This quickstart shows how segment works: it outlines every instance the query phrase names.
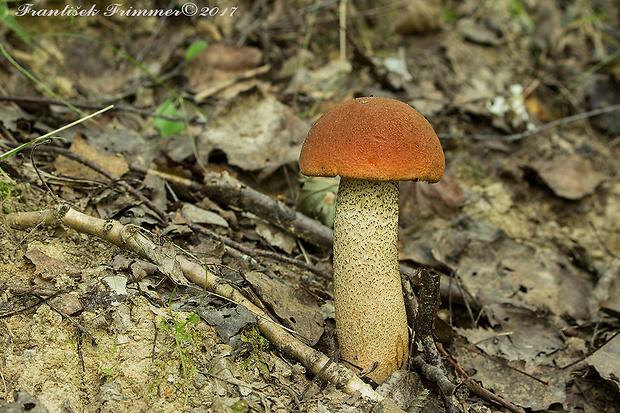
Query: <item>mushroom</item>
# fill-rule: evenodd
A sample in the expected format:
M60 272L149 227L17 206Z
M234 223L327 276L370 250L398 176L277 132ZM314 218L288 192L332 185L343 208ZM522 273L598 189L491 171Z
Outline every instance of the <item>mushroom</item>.
M409 105L394 99L379 97L365 97L347 101L337 105L322 115L311 128L302 146L299 162L301 173L310 176L341 177L337 198L334 225L333 260L333 284L337 335L343 360L355 366L377 383L381 383L392 373L405 365L408 354L408 328L400 276L397 245L398 241L399 180L411 180L436 182L441 179L445 166L444 154L437 135L426 119Z

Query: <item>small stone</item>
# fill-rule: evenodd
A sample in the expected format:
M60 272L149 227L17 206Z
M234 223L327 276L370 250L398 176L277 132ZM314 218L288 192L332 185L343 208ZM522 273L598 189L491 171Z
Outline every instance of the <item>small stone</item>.
M194 377L194 386L196 389L200 389L204 387L206 383L207 379L207 377L201 373L196 373Z

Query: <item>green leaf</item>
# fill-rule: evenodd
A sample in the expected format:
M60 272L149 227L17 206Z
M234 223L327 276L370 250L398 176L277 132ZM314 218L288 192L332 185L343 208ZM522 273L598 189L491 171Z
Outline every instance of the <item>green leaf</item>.
M208 45L207 41L203 41L199 40L192 43L188 48L186 52L185 58L185 62L187 63L203 51Z
M525 24L529 31L533 31L535 28L535 24L528 14L525 8L521 2L514 0L511 5L511 11L512 15L521 19L524 24Z
M154 125L162 137L168 137L182 132L185 128L184 122L180 121L175 121L159 118L154 119ZM171 98L169 98L156 109L155 114L158 115L180 117L180 113L174 105Z
M14 18L10 13L10 10L5 2L0 2L0 21L8 27L12 31L28 44L31 45L31 41L30 39L31 35L26 32L22 27Z
M338 186L338 180L334 178L317 178L301 177L302 186L298 201L298 209L309 216L317 218L327 226L333 227L336 202L336 197Z
M232 413L245 413L250 411L250 408L248 403L243 400L239 400L232 404L230 408Z
M11 195L15 190L15 189L12 185L7 182L0 181L0 200L4 200L10 197Z
M456 22L458 19L459 15L455 12L451 10L446 9L443 11L443 15L444 21L449 22Z

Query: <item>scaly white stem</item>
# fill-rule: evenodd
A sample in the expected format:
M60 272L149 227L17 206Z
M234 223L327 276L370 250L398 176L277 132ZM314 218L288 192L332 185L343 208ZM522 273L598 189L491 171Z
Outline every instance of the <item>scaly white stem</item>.
M333 265L334 269L334 297L337 334L343 360L361 368L366 372L371 371L376 361L377 367L367 376L380 384L393 372L404 366L408 356L408 328L400 277L397 246L398 240L398 229L399 187L396 181L381 182L342 178L339 186L334 225Z

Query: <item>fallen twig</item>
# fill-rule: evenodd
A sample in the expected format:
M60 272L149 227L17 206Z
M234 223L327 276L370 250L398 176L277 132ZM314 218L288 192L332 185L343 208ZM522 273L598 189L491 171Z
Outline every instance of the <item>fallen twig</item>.
M301 239L322 248L331 248L333 237L332 231L317 221L305 215L290 208L283 203L249 187L226 173L221 174L209 172L205 175L203 183L199 183L194 181L155 170L132 165L131 169L138 172L153 174L172 183L178 184L199 192L217 202L242 209L250 212Z
M53 310L70 322L80 331L89 337L93 346L97 346L96 340L85 328L72 317L61 310L54 305L49 298L51 297L44 298L39 296L35 294L36 297L46 304Z
M90 168L103 175L107 178L119 184L137 199L144 204L160 217L163 223L167 223L170 219L169 215L163 211L137 190L105 169L91 161L67 149L56 147L47 146L39 149L40 151L55 153L76 161ZM249 255L256 255L281 261L309 271L323 278L331 278L330 275L305 262L280 254L276 252L249 248L224 236L218 234L206 228L195 225L190 225L192 230L200 232L218 240L226 245ZM132 168L142 172L147 172L155 174L173 183L180 183L194 190L198 191L203 187L193 181L188 180L152 170L148 170L140 168ZM306 217L297 220L308 226L312 225L304 222L311 219ZM314 221L317 231L323 231L322 226L316 221ZM8 146L15 146L15 144L5 141L0 142ZM62 177L50 176L49 180L57 180ZM261 204L267 202L262 199ZM261 196L269 198L265 194Z
M97 110L105 108L108 104L95 104L89 103L71 102L70 106L66 103L56 99L40 97L0 96L0 101L19 103L25 103L46 105L70 107L73 106L80 109ZM127 105L119 105L115 104L112 110L114 112L126 112L135 113L143 116L179 122L186 122L185 118L181 116L173 116L158 114L149 110L142 109ZM205 120L199 117L195 117L187 120L190 124L206 124Z
M227 174L209 173L205 176L204 184L193 180L160 171L132 165L131 169L137 172L153 174L173 184L183 186L193 191L200 192L216 202L232 206L252 213L285 231L311 244L330 251L333 244L333 231L319 222L248 186ZM464 297L462 291L450 282L448 276L441 276L440 290L442 297L450 297L454 302L463 303L470 301L470 297ZM419 274L413 269L401 264L400 269L401 273L409 277L414 285L421 285ZM318 274L316 270L310 270L320 276L325 274ZM473 303L475 310L480 308Z
M620 104L600 108L586 112L563 118L547 123L530 130L519 133L508 135L480 134L469 135L447 134L438 134L439 139L460 139L487 140L496 139L506 141L517 141L555 127L596 116L616 111L620 111Z
M208 173L203 183L156 170L131 164L130 169L136 172L155 175L170 183L186 187L192 191L199 192L216 202L239 208L252 213L283 230L311 244L330 251L333 243L333 231L319 222L248 186L227 174ZM109 172L84 158L66 149L56 147L46 146L38 150L42 152L52 152L57 153L84 164L103 174L110 179L115 179ZM298 260L294 260L279 254L276 255L268 251L254 250L254 254L280 260L308 270L324 278L329 277L328 274ZM459 303L469 302L468 298L464 297L462 291L450 283L448 278L442 275L442 281L440 285L441 295ZM155 206L151 201L125 182L119 180L120 184L148 207L152 209L160 218L168 220L167 214ZM413 275L415 270L401 264L400 269L402 273L410 277L414 285L420 285L419 277ZM222 236L217 236L220 241L247 254L247 249L239 249L239 244ZM13 142L5 141L0 142L9 146L14 146Z
M58 295L62 291L56 290L50 294L43 294L46 295L44 298L37 295L37 291L41 289L40 287L26 288L28 287L9 287L9 290L17 294L32 294L36 296L40 301L36 303L32 304L20 309L3 313L0 313L0 318L8 318L13 316L24 312L39 306L40 304L45 303Z
M486 400L494 402L515 413L525 413L524 409L513 404L496 395L483 387L469 376L458 364L447 351L446 351L441 343L436 343L437 348L442 355L446 357L457 373L463 377L467 386L473 393Z
M67 149L51 146L38 148L41 152L49 152L58 154L75 161L97 172L107 178L112 182L117 183L129 192L130 194L143 203L159 217L164 224L168 222L168 215L158 207L149 199L137 190L106 169L84 157ZM10 147L16 146L12 142L4 141L0 141L2 143Z
M436 316L440 303L440 279L438 275L431 275L426 269L422 268L417 270L415 274L421 283L417 305L417 309L413 324L415 328L415 341L423 350L424 357L415 355L410 364L417 369L428 379L437 384L443 397L444 406L447 413L458 413L458 408L454 405L453 397L462 404L469 394L465 386L453 384L447 377L447 373L437 352L433 338L434 324Z
M200 232L210 237L219 241L232 248L250 256L261 256L266 258L270 258L296 266L299 268L305 269L323 278L330 279L332 276L303 261L297 260L276 252L252 248L248 247L225 236L220 235L204 227L196 225L191 225L192 230Z

